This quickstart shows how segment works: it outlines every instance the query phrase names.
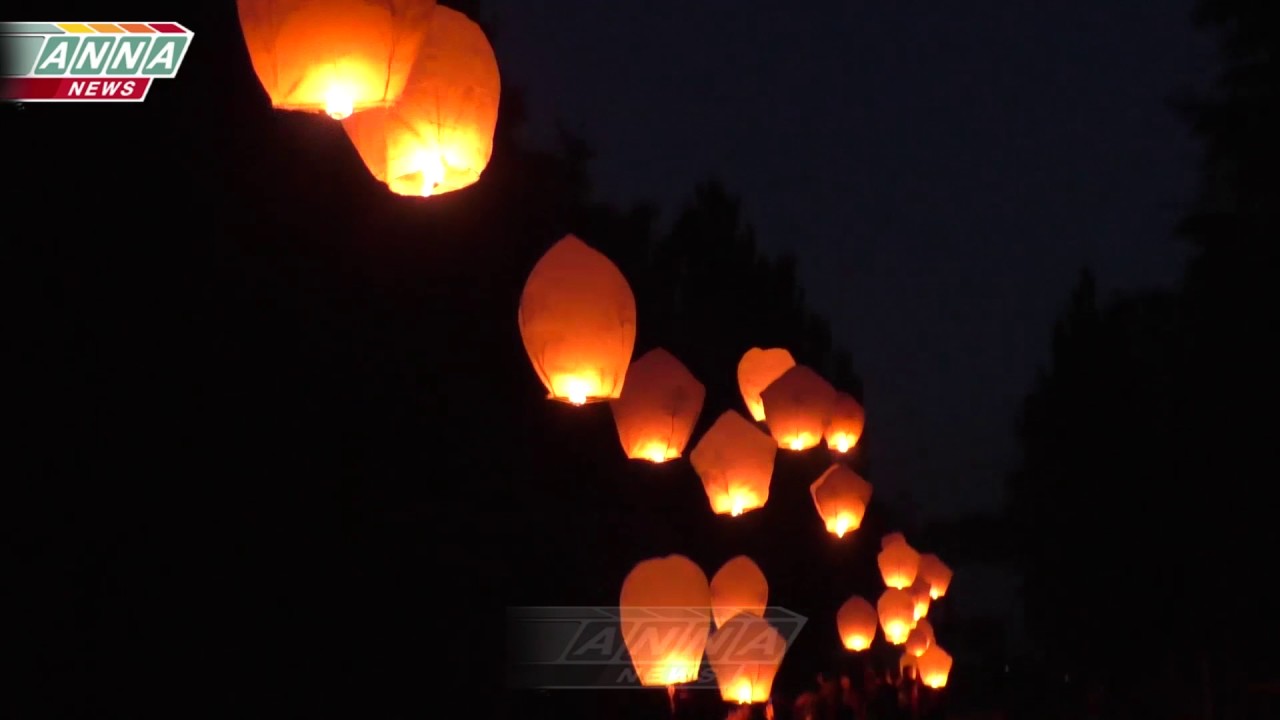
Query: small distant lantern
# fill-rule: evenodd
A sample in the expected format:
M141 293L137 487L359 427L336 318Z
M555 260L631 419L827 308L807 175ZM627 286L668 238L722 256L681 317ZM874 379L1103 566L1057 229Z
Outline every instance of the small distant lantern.
M906 652L911 656L918 657L924 653L932 643L932 638L918 626L911 630L907 638L905 645Z
M933 627L927 618L923 618L916 622L916 625L912 632L918 631L928 640L928 644L932 644L935 640L935 635Z
M646 353L630 365L620 397L610 403L621 443L628 458L648 460L657 464L681 457L692 433L705 399L705 388L680 361L664 349L659 348Z
M633 350L636 331L636 304L631 288L620 271L609 259L570 234L558 242L537 262L527 281L520 300L519 322L522 339L535 371L549 391L552 399L577 405L619 397Z
M733 617L742 613L763 617L768 601L768 583L763 573L757 564L746 555L734 557L724 564L712 579L710 584L713 618L717 627L722 627Z
M872 494L872 486L854 471L841 464L834 464L810 486L811 494L819 515L824 521L827 531L841 538L846 534L859 528Z
M922 578L918 577L908 590L912 598L914 605L913 617L915 622L918 622L927 616L931 602L930 587Z
M766 420L760 393L785 372L797 364L790 353L782 348L763 349L759 348L751 348L742 357L738 366L739 388L751 416L757 422Z
M879 617L876 609L865 599L856 595L849 598L839 609L837 615L837 627L843 644L846 649L857 652L863 651L870 647L875 637Z
M849 394L838 392L833 408L831 421L826 430L825 437L829 450L843 454L854 449L863 433L865 425L865 413L861 404Z
M433 13L427 36L402 92L390 106L356 113L342 122L345 130L372 175L395 193L406 196L430 197L462 189L477 182L491 158L501 92L499 67L492 48L481 27L461 12L440 5Z
M699 441L690 455L690 462L703 484L714 513L735 516L763 507L767 503L777 449L776 443L749 421L731 409L721 415Z
M706 647L706 652L724 701L743 705L769 702L773 682L787 649L787 642L767 620L751 614L738 614L731 618L713 634Z
M797 365L784 373L760 393L768 426L779 447L795 451L807 450L816 446L822 439L831 420L836 394L834 387L817 373L806 366Z
M944 597L952 580L953 572L937 555L931 553L921 555L919 563L919 573L930 586L930 597L935 600Z
M397 100L404 89L437 9L435 0L393 0L375 3L364 0L237 0L238 16L253 68L275 109L323 113L340 120L364 109L385 107Z
M679 554L646 560L636 565L623 582L619 603L622 635L638 678L644 687L672 687L697 679L710 631L711 617L711 598L709 584L703 571L688 558Z
M878 613L880 624L887 641L894 645L904 645L914 624L913 618L914 604L908 593L904 590L889 587L882 595L877 604Z
M940 689L946 686L953 663L952 657L935 642L917 659L918 668L921 681L927 686L934 689Z
M919 561L919 554L903 539L882 545L883 548L877 559L884 581L887 587L898 589L905 589L911 586L917 576Z

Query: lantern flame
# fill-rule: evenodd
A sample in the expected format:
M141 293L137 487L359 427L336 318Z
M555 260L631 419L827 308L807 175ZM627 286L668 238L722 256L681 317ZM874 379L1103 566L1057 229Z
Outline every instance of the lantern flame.
M897 620L891 620L884 624L884 630L886 638L891 644L898 645L905 643L909 635L911 628L909 623Z
M431 197L445 180L446 176L446 168L443 160L438 153L422 151L415 156L414 165L419 169L416 173L419 187L418 195L422 197Z
M327 91L325 97L325 110L327 115L336 120L342 120L353 115L355 103L354 93L347 87L341 84L333 84Z
M847 453L852 445L850 438L847 434L840 434L834 438L836 445L835 450L839 453Z
M841 538L856 524L853 517L850 513L844 512L838 515L833 525L827 529L836 535L837 538Z
M852 634L845 638L844 645L846 649L854 651L863 651L870 647L871 643L871 638L860 634Z
M558 386L553 391L553 395L564 398L569 404L577 406L585 405L592 394L593 386L585 380L576 376L561 376L553 378L553 386Z

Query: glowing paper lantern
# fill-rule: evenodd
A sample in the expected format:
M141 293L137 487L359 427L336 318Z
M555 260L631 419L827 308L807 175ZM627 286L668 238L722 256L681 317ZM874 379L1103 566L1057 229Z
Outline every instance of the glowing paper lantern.
M909 588L915 580L917 575L920 555L903 539L882 545L882 549L877 558L879 567L885 583L887 587L899 589Z
M757 422L765 420L764 406L760 396L761 392L784 373L797 364L790 353L782 348L763 349L759 348L751 348L742 357L738 366L739 388L751 416Z
M834 464L810 486L810 491L819 515L824 521L827 531L841 538L847 533L859 528L872 494L872 486L853 471L841 464Z
M914 622L918 622L927 616L931 602L930 587L922 578L917 577L914 583L908 588L908 592L911 596L914 604L913 618Z
M739 614L731 618L713 634L705 649L724 701L742 704L763 703L769 701L773 682L787 649L786 641L768 621L752 614Z
M820 442L831 420L836 394L835 389L817 373L805 366L797 365L784 373L760 393L769 430L780 447L797 451L810 449Z
M865 425L865 413L860 403L850 395L838 392L833 408L831 420L826 430L825 437L829 449L842 454L851 451L857 444L863 433Z
M710 589L704 572L688 558L679 554L646 560L636 565L624 580L619 603L622 635L638 678L644 687L670 687L697 679L710 629Z
M930 585L930 597L935 600L944 597L951 582L953 575L952 570L935 555L930 553L921 555L919 562L919 575Z
M931 688L938 689L945 687L953 664L953 658L935 642L917 659L919 674L922 683Z
M931 645L934 641L935 635L931 624L927 618L923 618L916 622L916 625L914 629L919 631L926 636Z
M924 653L932 643L932 637L918 626L911 630L905 643L905 650L910 656L918 657Z
M901 645L905 643L914 624L913 618L914 604L908 593L904 590L889 587L882 595L877 604L878 615L881 627L888 642L894 645Z
M238 0L239 21L255 73L269 96L273 106L279 109L326 113L339 120L359 110L385 106L397 100L405 86L431 22L436 0L386 0L378 3L365 0Z
M705 398L705 387L671 353L659 348L647 353L632 363L626 373L624 386L619 398L610 402L619 437L627 457L661 463L681 456L691 436Z
M390 107L359 112L344 120L343 126L372 175L399 195L427 197L462 189L477 182L491 157L501 91L500 73L494 53L482 29L460 12L441 6L436 9L417 60L399 98Z
M690 454L691 463L703 484L714 513L736 516L763 507L767 501L777 450L776 443L749 421L734 411L725 411L703 436Z
M609 259L570 234L554 245L533 268L522 293L518 318L523 343L535 370L553 399L576 405L619 397L633 349L636 331L636 304L631 288L620 271Z
M837 613L837 627L843 644L846 649L854 651L863 651L870 647L875 637L878 620L877 610L865 599L856 595L849 598L840 608Z
M711 580L710 587L713 619L717 627L722 627L734 616L743 613L763 617L768 601L768 583L763 573L756 563L747 556L737 556L725 563Z

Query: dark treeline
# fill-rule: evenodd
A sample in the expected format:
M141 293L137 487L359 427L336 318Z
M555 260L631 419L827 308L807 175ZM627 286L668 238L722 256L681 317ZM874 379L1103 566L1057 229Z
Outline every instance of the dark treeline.
M830 463L825 450L781 455L768 507L736 520L714 516L687 461L653 467L624 460L607 405L573 409L547 401L519 341L515 310L526 273L553 242L572 231L615 259L632 283L639 301L638 353L662 345L684 361L709 390L696 437L725 409L742 409L734 375L740 355L751 346L783 346L859 398L861 381L798 286L794 260L763 255L732 195L713 183L699 187L673 222L661 227L652 208L615 208L592 201L587 148L570 137L553 152L523 142L519 93L506 88L492 164L477 187L428 201L395 198L368 176L338 125L326 119L272 113L245 56L232 3L188 8L181 18L197 35L178 78L161 82L143 105L5 107L0 115L7 183L3 233L18 280L11 337L21 369L10 376L21 393L15 441L32 463L10 474L19 567L7 584L20 604L16 656L28 676L10 703L33 701L49 716L108 716L158 707L180 716L431 716L459 704L481 718L497 705L528 715L551 699L503 693L503 605L615 604L623 577L639 559L674 552L689 554L710 574L735 554L755 557L771 581L772 602L810 617L777 686L801 688L833 660L836 607L854 591L877 597L879 537L898 522L883 501L875 501L861 531L839 543L823 532L807 487ZM566 693L557 716L603 716L600 707L640 702L635 693Z
M1010 482L1011 509L1026 578L1025 595L1031 629L1048 662L1113 717L1275 717L1279 669L1273 645L1280 632L1272 589L1278 541L1273 484L1276 243L1280 233L1280 6L1272 1L1208 0L1199 7L1199 20L1222 36L1223 71L1215 88L1182 106L1205 150L1202 192L1179 231L1196 248L1181 284L1172 290L1103 299L1085 272L1056 328L1051 364L1027 400L1019 428L1023 460Z

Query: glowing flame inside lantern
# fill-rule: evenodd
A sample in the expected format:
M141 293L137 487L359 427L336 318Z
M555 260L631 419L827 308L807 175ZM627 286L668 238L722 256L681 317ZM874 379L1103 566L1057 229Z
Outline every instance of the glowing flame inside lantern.
M849 434L839 434L834 439L836 444L834 449L839 453L847 453L853 445L853 442Z
M679 455L675 448L670 447L667 443L657 442L655 441L644 446L640 453L645 459L655 463L663 463L675 458Z
M841 538L852 529L856 527L860 524L856 518L850 513L846 512L842 512L835 518L834 522L830 523L827 529L839 538Z
M809 433L802 432L792 436L786 440L786 445L790 450L797 451L807 450L814 447L818 444L819 440Z
M325 111L332 119L341 120L351 116L354 111L355 100L354 95L348 87L340 84L335 84L330 87L325 96Z
M884 624L884 632L887 640L894 645L900 645L905 643L909 635L912 624L898 620L892 620Z
M844 646L848 649L854 651L863 651L870 647L872 641L870 637L865 636L861 634L851 634L845 638Z
M445 163L437 153L422 151L415 158L415 164L418 168L418 173L421 177L419 195L423 197L431 197L435 192L437 187L444 182L446 174Z
M562 376L554 379L553 384L556 388L554 395L565 399L569 404L580 406L585 404L592 393L593 384L582 378L574 376Z

